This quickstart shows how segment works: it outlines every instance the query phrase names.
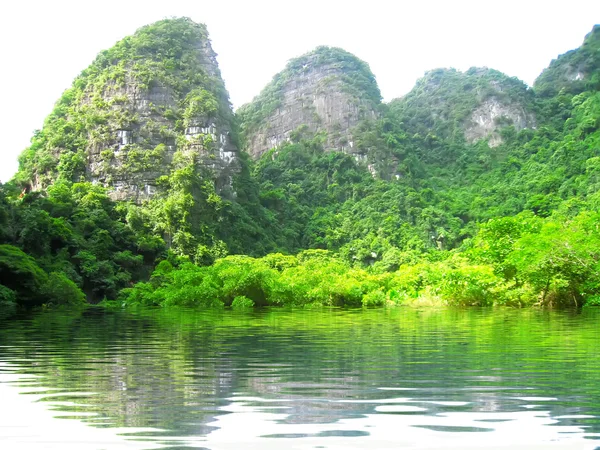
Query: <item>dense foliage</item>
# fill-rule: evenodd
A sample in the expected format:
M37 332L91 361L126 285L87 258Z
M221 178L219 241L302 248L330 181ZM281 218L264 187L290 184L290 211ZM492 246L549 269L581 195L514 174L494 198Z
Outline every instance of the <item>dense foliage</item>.
M600 64L600 55L598 51L600 44L600 25L595 25L592 31L586 36L582 46L577 49L572 50L560 56L551 62L550 66L541 74L535 82L536 91L539 95L550 97L558 94L562 91L572 94L578 94L587 90L598 90L600 87L600 73L598 73L598 67Z
M128 215L127 206L113 203L102 189L86 183L72 183L61 182L50 187L43 196L38 193L26 194L10 203L6 201L6 187L0 188L0 195L6 206L5 210L10 218L3 227L2 242L8 244L0 246L0 284L16 292L16 300L20 303L35 305L69 303L83 301L85 292L89 301L98 301L105 297L114 298L121 289L138 280L146 277L157 256L165 251L164 242L142 233L137 233L127 223Z
M167 261L161 262L147 283L140 283L121 292L121 300L125 305L199 306L203 307L228 306L236 307L263 306L389 306L406 304L455 305L500 305L521 306L530 305L563 306L600 305L600 232L597 227L600 213L583 212L572 218L558 214L544 219L527 212L514 217L494 219L483 225L469 249L461 253L445 251L411 258L399 252L368 268L353 265L325 250L306 250L295 256L272 254L257 259L245 256L229 256L204 267L180 261L175 266Z
M21 159L21 170L15 181L0 188L0 305L72 304L106 299L125 304L249 307L255 305L305 305L366 306L406 304L496 305L552 305L575 306L600 304L600 154L599 27L594 28L582 47L556 59L532 88L490 69L472 69L464 73L449 69L430 71L407 96L384 106L380 117L360 124L354 131L355 149L367 158L324 150L325 136L298 129L289 141L251 164L243 153L231 186L224 190L184 141L170 163L170 172L157 178L158 191L151 200L137 204L111 201L104 188L75 179L66 164L64 154L73 162L88 140L83 123L96 117L90 111L76 110L63 98ZM177 63L183 72L189 65L175 47L185 46L188 21L165 21L104 53L78 80L83 80L98 67L117 68L126 61L152 61L159 66ZM471 114L491 97L535 119L524 129L501 115L495 121L496 142L465 139ZM349 84L369 93L369 100L380 101L371 72L355 58L338 49L321 48L290 63L286 77L303 68L303 58L341 58L358 71ZM278 79L239 115L244 130L257 125L278 100ZM172 82L173 89L194 92L193 109L213 104L203 92L195 92L190 86ZM581 77L571 88L552 89L575 65ZM42 185L54 182L36 193L15 187L34 177ZM43 174L57 173L56 179L38 180ZM151 159L156 149L139 153Z

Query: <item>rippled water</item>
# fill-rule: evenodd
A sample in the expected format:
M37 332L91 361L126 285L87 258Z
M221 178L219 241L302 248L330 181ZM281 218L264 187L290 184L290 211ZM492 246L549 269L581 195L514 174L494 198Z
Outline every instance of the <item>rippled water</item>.
M267 310L247 313L144 310L129 312L92 309L81 312L47 312L0 321L0 449L150 449L154 448L267 449L340 449L531 448L600 449L600 311L566 312L464 309L458 310Z

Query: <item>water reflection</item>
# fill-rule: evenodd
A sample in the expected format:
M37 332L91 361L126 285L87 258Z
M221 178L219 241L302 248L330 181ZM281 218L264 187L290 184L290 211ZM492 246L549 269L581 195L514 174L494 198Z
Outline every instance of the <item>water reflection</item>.
M600 368L597 312L574 313L502 310L285 311L269 310L249 313L143 310L132 312L89 310L83 313L49 312L0 322L0 445L4 448L30 448L43 442L46 448L209 448L213 449L246 448L569 448L594 449L600 445L600 387L596 381Z

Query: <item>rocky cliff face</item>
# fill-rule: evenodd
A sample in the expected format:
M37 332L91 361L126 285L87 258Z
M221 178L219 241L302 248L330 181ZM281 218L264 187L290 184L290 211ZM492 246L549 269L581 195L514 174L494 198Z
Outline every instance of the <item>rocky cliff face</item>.
M471 144L486 138L491 148L503 143L500 131L503 127L512 126L518 131L527 128L536 128L536 120L533 105L533 94L524 83L494 70L485 68L473 68L464 73L453 69L437 69L426 74L404 98L392 101L390 106L392 110L407 127L424 135L432 133L443 138L463 139Z
M238 112L247 143L246 147L249 153L255 158L291 139L294 132L301 129L316 133L321 132L326 133L325 149L355 153L352 130L362 120L376 118L381 96L374 77L367 64L347 52L337 48L320 47L312 52L290 61L285 70L275 76L272 82L249 104L242 107Z
M530 111L522 104L504 100L496 96L491 96L484 100L471 114L464 126L464 135L467 142L472 144L483 139L488 139L488 146L495 147L502 143L502 138L500 134L501 128L505 126L513 126L517 132L526 128L535 128L536 122L534 114Z
M576 94L588 89L600 89L600 80L597 75L600 70L600 25L595 25L592 30L585 38L582 46L578 48L561 55L550 64L535 81L534 86L536 92L543 96L554 96L562 90L568 93Z
M192 163L212 177L220 190L226 190L231 183L231 176L239 169L238 150L232 124L233 115L206 28L187 19L172 19L144 27L101 54L75 81L72 88L66 91L40 133L34 138L32 147L25 151L21 158L21 169L18 177L35 189L40 189L57 179L64 178L74 181L83 180L106 186L114 199L140 201L151 197L158 188L160 177L168 174L179 165Z

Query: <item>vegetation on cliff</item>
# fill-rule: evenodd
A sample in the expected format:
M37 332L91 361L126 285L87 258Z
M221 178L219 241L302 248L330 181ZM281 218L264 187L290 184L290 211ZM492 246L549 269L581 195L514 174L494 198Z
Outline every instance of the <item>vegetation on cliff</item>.
M185 18L164 20L142 28L99 54L95 61L79 75L59 100L40 131L35 133L31 146L20 156L20 169L13 181L23 192L22 202L29 202L31 196L51 203L53 185L71 189L89 189L109 203L109 198L123 200L109 207L123 212L117 220L132 233L143 235L145 241L153 243L153 254L145 256L147 264L153 264L161 249L169 248L174 254L190 256L195 261L211 261L229 251L261 254L274 249L264 231L269 220L263 211L252 207L258 196L243 155L237 155L237 133L229 100L209 42L206 27ZM117 246L122 251L147 252L146 244ZM114 296L116 291L109 289L98 294ZM105 227L112 234L112 224ZM63 212L50 213L62 217Z
M187 127L193 119L219 118L230 121L232 115L226 90L218 72L214 73L210 64L210 53L206 28L187 19L162 20L145 27L99 54L95 61L74 80L72 87L66 90L45 122L43 128L34 135L31 146L20 156L20 168L15 180L23 186L45 187L56 180L89 181L100 173L105 186L112 186L122 170L131 179L138 172L145 172L170 162L165 157L165 144L175 145L178 138L183 138ZM90 165L92 158L96 164L105 167L98 169ZM119 152L126 154L120 158Z
M538 94L545 97L551 97L561 93L575 95L585 91L597 91L600 87L600 74L598 70L600 63L600 55L598 51L600 47L600 25L595 25L590 33L586 36L582 45L578 48L561 55L550 63L549 67L537 78L534 84L535 89Z
M158 191L145 202L111 201L111 191L86 181L86 155L97 109L81 108L81 98L114 82L97 76L140 61L139 74L142 80L146 63L158 68L169 88L184 93L182 107L173 119L174 131L186 129L186 107L202 114L230 115L221 80L204 94L195 88L194 70L183 53L190 30L206 30L183 18L151 25L100 56L63 97L21 158L21 169L13 182L0 187L0 304L82 303L83 292L89 301L114 300L127 304L248 307L254 305L328 305L365 306L422 303L469 305L600 305L600 234L600 114L598 25L587 37L583 46L556 59L531 88L492 69L472 69L464 73L448 69L430 71L407 96L379 107L380 116L362 121L353 132L354 146L369 158L326 150L327 134L300 127L283 143L252 163L242 151L230 186L221 187L218 175L207 169L187 138L169 164L169 171L152 180ZM379 102L380 96L370 70L341 50L320 48L309 57L340 58L358 71L348 84L358 88L367 101ZM280 97L278 77L255 101L239 112L242 130L260 126ZM468 134L475 115L485 122L487 135L471 140ZM151 166L164 148L153 147L134 153ZM304 68L303 57L292 61L281 77L290 77ZM116 106L105 109L108 123L123 111ZM554 90L574 67L577 78ZM28 192L33 183L45 189ZM94 73L94 86L86 84Z
M253 101L239 108L237 112L246 149L251 156L257 157L268 151L272 147L291 140L297 129L313 132L321 132L325 138L324 144L327 148L340 151L351 147L352 130L361 120L375 117L381 105L381 96L375 77L366 63L355 56L341 49L322 46L306 54L292 60L273 79Z
M356 97L369 102L374 108L381 103L381 95L373 74L366 63L343 49L321 46L310 52L297 58L291 59L283 71L277 74L273 79L253 101L241 107L238 112L245 136L264 124L281 104L283 97L283 89L286 84L307 71L331 66L339 74L324 80L329 82L338 81L342 84L341 88Z
M486 68L472 68L463 73L454 69L437 69L429 72L417 82L416 86L403 98L392 101L389 106L396 121L402 123L413 133L440 139L450 139L459 143L465 141L465 130L469 125L470 115L488 99L495 99L505 106L515 105L524 113L533 111L535 107L534 93L522 82L515 78L511 78L495 70ZM508 117L498 116L497 125L512 125Z

